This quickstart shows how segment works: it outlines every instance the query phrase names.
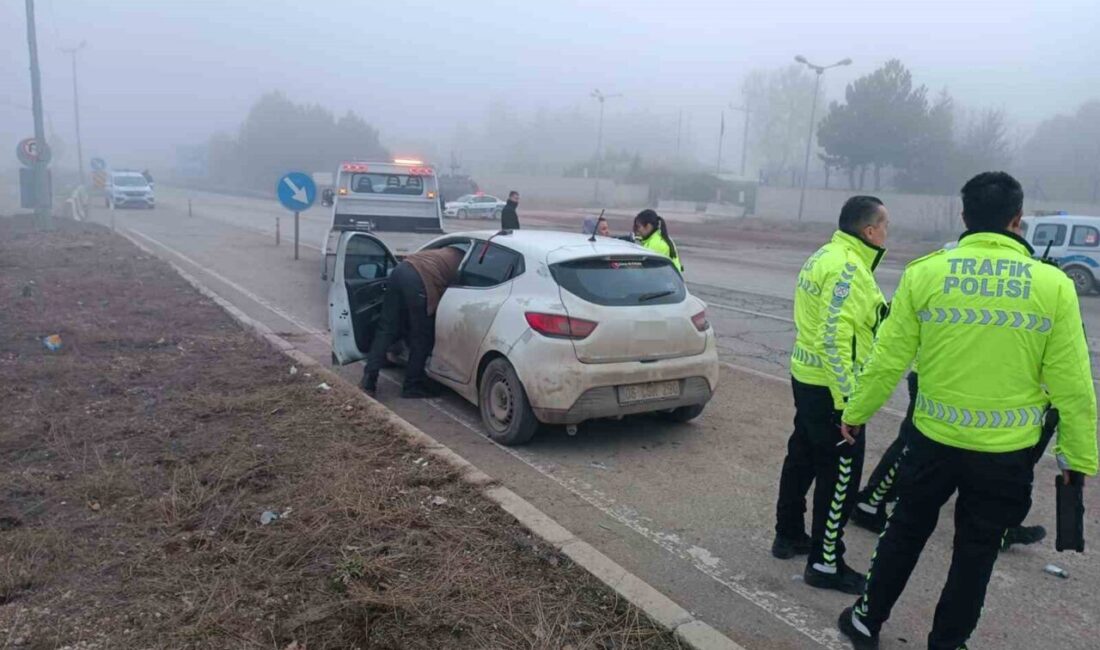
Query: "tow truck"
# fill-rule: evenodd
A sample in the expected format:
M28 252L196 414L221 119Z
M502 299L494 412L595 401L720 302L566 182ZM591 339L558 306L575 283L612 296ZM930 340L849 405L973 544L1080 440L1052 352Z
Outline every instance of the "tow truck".
M321 279L328 280L332 275L338 242L342 234L351 231L368 232L383 231L432 235L443 233L442 208L439 198L438 180L434 167L420 160L399 158L389 162L354 161L341 163L333 187L322 192L322 205L332 207L330 227L323 245L324 259Z

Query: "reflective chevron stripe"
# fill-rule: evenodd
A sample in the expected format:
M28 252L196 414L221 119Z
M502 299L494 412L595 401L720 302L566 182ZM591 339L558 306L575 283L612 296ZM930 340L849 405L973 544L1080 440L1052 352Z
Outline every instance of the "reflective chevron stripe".
M833 373L839 392L846 397L851 394L852 386L846 366L847 361L841 358L837 342L838 328L843 306L849 295L851 283L857 268L854 264L847 263L840 275L840 279L835 285L825 322L823 341L827 364Z
M833 496L826 521L824 538L822 546L822 559L827 573L829 569L836 570L837 560L836 548L840 531L844 505L852 477L852 457L841 457L839 460L838 473Z
M918 393L915 407L917 411L948 424L964 427L989 428L1009 428L1041 425L1046 405L1002 410L985 410L961 408L930 399Z
M824 364L821 358L815 354L805 350L799 346L796 345L792 351L792 358L799 362L812 367L824 367Z
M875 507L879 506L892 486L895 479L897 469L900 463L900 460L893 464L884 478L875 488L868 502L869 505Z
M922 322L988 326L1005 327L1045 333L1052 329L1052 322L1050 318L1032 313L1006 310L942 308L934 308L919 311L917 315Z

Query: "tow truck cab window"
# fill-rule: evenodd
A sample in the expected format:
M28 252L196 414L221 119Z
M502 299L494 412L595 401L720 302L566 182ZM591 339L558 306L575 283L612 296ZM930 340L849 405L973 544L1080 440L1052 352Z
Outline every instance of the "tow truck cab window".
M1045 223L1036 225L1032 239L1033 246L1046 246L1049 242L1053 242L1052 246L1061 246L1065 244L1067 229L1066 225L1060 224Z
M349 183L350 191L359 194L381 194L415 196L420 196L424 194L425 185L423 176L415 175L384 173L356 173L351 176Z
M466 287L490 287L499 285L516 277L524 272L524 262L521 254L494 243L488 243L479 240L472 249L459 273L458 285Z
M1095 247L1100 246L1100 230L1091 226L1076 225L1073 229L1070 245L1076 247Z
M345 253L345 280L375 280L387 277L392 270L394 261L380 243L371 237L361 236L354 236L347 243Z

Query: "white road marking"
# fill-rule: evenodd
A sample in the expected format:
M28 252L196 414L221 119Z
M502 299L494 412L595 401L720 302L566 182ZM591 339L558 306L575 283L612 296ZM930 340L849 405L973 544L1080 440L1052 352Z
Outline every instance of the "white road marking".
M322 337L326 334L320 330L302 322L289 313L230 279L208 268L177 250L152 237L132 228L126 228L128 232L172 254L202 272L221 282L305 332L315 336Z
M704 300L708 307L713 307L724 310L732 311L775 320L788 323L794 323L793 319L763 312L736 307L719 303L712 302ZM751 294L763 297L771 297L761 294Z

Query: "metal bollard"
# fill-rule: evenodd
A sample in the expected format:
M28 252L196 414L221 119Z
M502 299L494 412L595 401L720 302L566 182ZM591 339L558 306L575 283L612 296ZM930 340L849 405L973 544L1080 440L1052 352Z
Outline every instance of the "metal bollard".
M276 217L276 229L275 234L276 246L279 246L280 242L280 217Z
M299 260L299 230L300 212L295 211L294 216L294 259Z

